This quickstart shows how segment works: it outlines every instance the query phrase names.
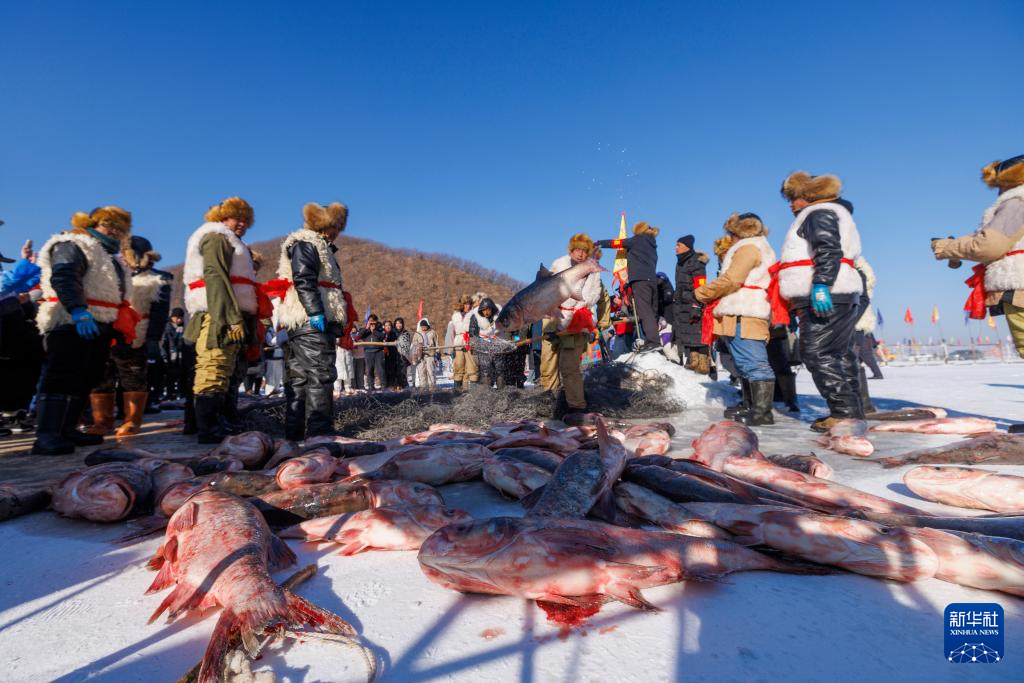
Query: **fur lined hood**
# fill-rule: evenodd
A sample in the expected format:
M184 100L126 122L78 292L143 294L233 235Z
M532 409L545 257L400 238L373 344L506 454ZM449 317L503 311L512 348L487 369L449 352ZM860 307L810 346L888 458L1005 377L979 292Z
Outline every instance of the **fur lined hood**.
M100 225L105 225L114 227L125 233L130 232L132 223L131 213L117 206L106 206L95 209L89 213L81 212L74 213L71 218L71 224L80 233Z
M660 231L657 227L651 225L643 220L634 225L633 232L634 235L640 235L645 234L653 237L657 237Z
M233 218L245 221L246 225L251 227L254 222L254 211L251 205L240 197L228 197L220 203L211 207L205 214L205 221L214 223Z
M1004 161L994 161L982 169L982 180L990 187L999 189L1003 191L1024 185L1024 154Z
M786 200L791 201L798 199L803 199L809 202L814 202L837 199L840 195L842 190L842 184L838 176L830 175L813 176L803 171L796 171L786 178L781 187L781 194Z
M723 227L726 233L733 235L739 239L767 235L768 231L758 214L750 213L739 214L735 213L728 218Z
M304 228L320 233L336 227L339 232L344 231L347 224L348 208L344 203L336 202L326 206L313 202L309 202L303 208Z

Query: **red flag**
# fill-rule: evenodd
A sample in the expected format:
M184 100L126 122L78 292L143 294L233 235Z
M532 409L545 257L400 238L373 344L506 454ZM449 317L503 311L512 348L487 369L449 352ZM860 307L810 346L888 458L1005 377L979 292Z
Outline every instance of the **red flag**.
M423 312L424 300L421 299L419 303L417 314L417 326L419 321L423 319Z
M914 321L911 311L908 306L905 313L904 320L905 324L913 325Z

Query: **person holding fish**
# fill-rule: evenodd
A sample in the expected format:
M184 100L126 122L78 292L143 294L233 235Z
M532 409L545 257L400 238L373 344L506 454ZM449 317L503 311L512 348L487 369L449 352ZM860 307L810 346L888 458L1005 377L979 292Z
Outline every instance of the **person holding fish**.
M582 412L587 407L584 392L581 358L590 341L590 335L596 328L591 308L597 304L601 293L600 271L596 270L586 275L581 291L581 299L569 298L560 303L557 317L549 316L544 318L542 329L545 337L542 343L540 369L540 379L544 389L554 394L563 391L568 412ZM571 236L568 245L568 253L559 257L552 262L550 273L557 274L589 260L595 248L595 242L585 233L578 233Z
M768 358L767 350L772 312L767 293L770 282L769 268L775 261L775 253L767 239L767 230L759 216L753 213L731 214L723 226L726 233L733 238L722 260L721 272L715 280L698 287L694 294L697 301L706 305L704 316L713 319L713 335L726 339L732 357L741 376L744 400L739 409L727 409L726 417L748 425L774 425L772 410L775 382L775 376Z
M1005 315L1018 354L1024 359L1024 154L1002 161L993 162L982 169L982 179L990 187L998 190L997 200L984 213L981 226L974 234L956 239L933 239L931 246L936 260L948 260L951 267L959 267L961 259L977 261L972 277L966 283L973 288L965 307L972 319L984 319L987 308L993 315Z

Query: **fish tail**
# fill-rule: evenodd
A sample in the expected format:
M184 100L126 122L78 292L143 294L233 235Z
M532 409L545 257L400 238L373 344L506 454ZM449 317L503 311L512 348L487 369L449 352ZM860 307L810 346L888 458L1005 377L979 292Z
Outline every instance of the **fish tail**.
M148 620L146 624L151 624L165 611L170 610L169 616L171 617L180 612L180 605L190 602L190 597L187 592L187 587L183 584L178 584L164 599ZM161 578L162 570L154 584Z
M171 585L174 581L172 569L172 563L168 562L164 562L154 580L146 592L147 595L162 590Z
M362 530L358 529L350 529L337 534L334 538L335 542L339 543L342 547L338 554L344 556L350 556L364 551L368 549L369 545L362 540Z
M296 625L310 624L318 630L336 634L353 636L357 633L350 623L329 611L319 607L288 590L284 590L288 608L289 623Z
M219 617L203 657L196 683L217 683L223 680L225 658L232 644L233 637L239 630L239 618L232 610L225 608Z

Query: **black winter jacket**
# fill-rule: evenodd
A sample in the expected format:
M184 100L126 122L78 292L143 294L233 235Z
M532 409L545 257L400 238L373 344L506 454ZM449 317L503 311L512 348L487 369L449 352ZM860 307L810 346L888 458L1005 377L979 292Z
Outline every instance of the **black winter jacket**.
M676 344L691 346L701 346L701 320L704 308L694 295L695 290L706 277L706 267L707 257L703 254L691 250L683 254L677 255L677 264L675 270L676 285L672 311L673 334Z
M839 227L839 216L831 209L820 209L809 212L796 234L808 241L814 263L812 284L824 284L831 287L837 278L843 257ZM859 302L860 294L832 294L832 303L845 304ZM801 297L790 302L793 309L806 308L810 299ZM853 204L841 198L834 201L853 213Z
M362 329L358 335L358 339L362 341L381 342L386 341L386 336L382 326L378 324L376 328L372 331L368 328ZM364 347L364 354L369 355L383 352L384 347L370 346Z
M51 272L50 283L60 302L69 312L77 308L83 308L87 306L83 283L88 264L86 257L78 246L72 242L59 242L51 249ZM113 263L119 282L119 293L123 300L125 292L125 272L119 260L114 259Z
M627 260L628 278L630 283L643 280L655 282L657 278L657 245L656 240L652 235L643 234L620 240L602 240L595 243L602 248L624 248L627 252Z
M292 278L297 295L306 313L310 317L324 314L324 308L319 289L320 257L315 245L304 241L297 241L288 250L288 256L291 262ZM333 244L329 247L336 249Z
M152 268L153 273L160 276L163 281L160 287L158 300L151 304L149 312L149 323L146 337L147 341L153 341L160 343L169 319L170 306L173 280L173 274Z

